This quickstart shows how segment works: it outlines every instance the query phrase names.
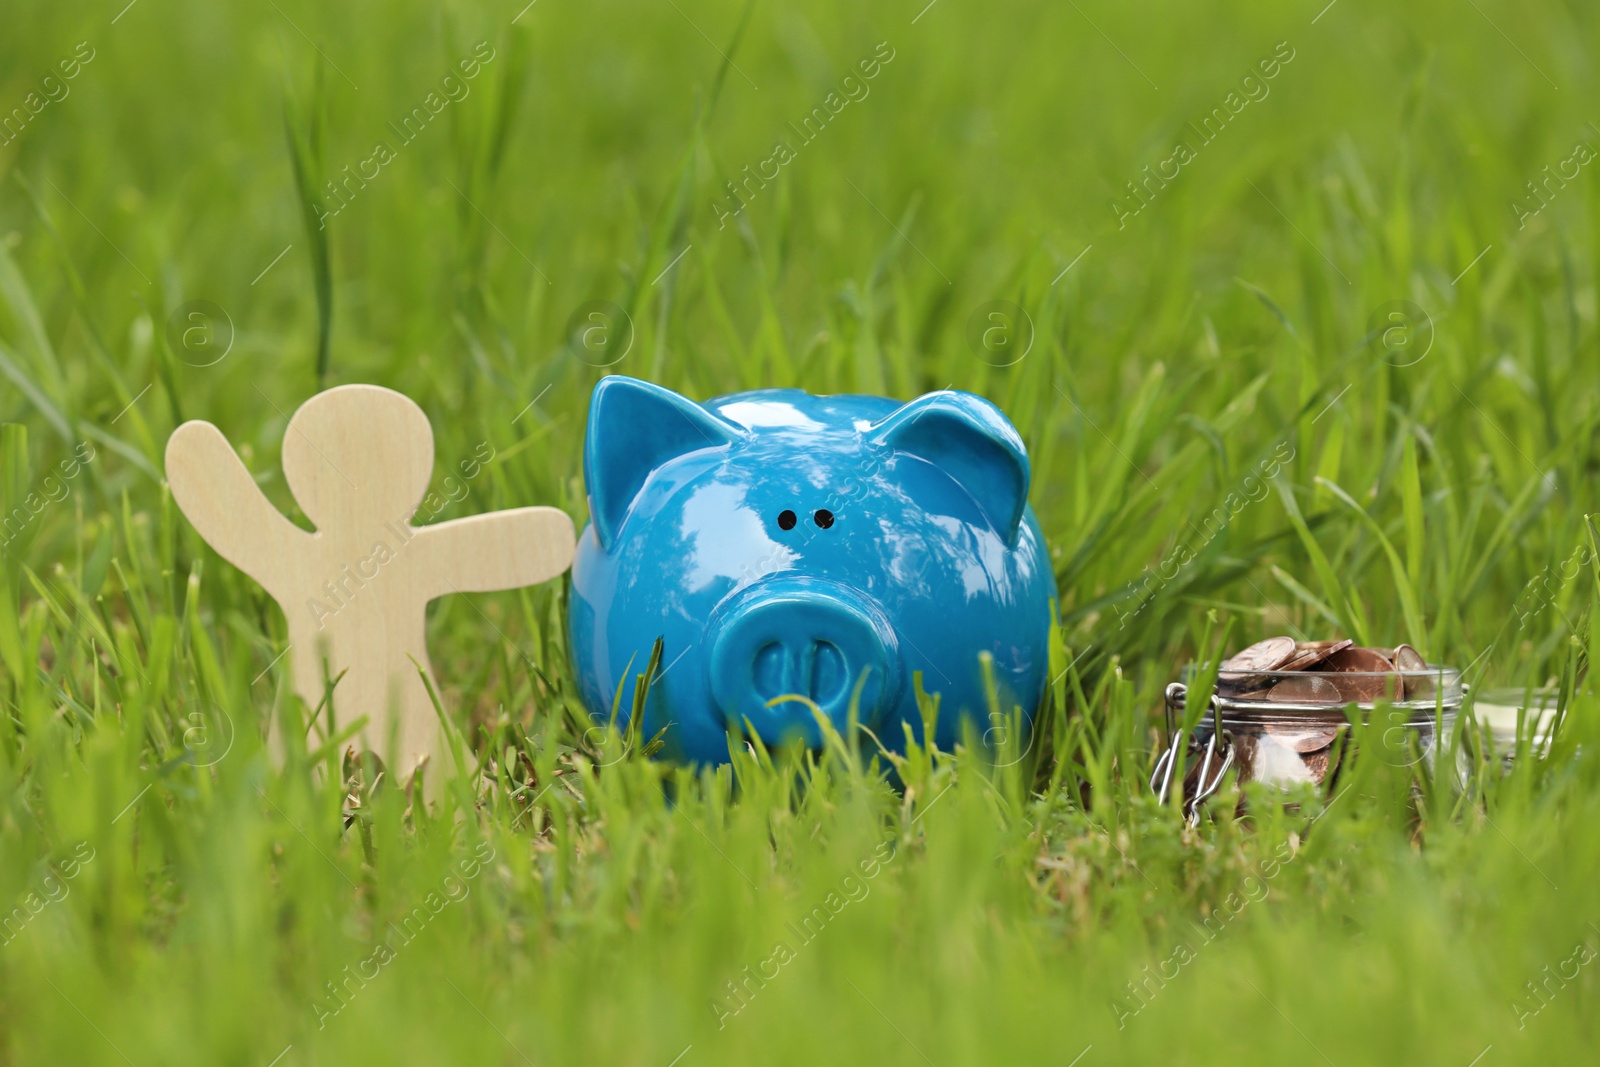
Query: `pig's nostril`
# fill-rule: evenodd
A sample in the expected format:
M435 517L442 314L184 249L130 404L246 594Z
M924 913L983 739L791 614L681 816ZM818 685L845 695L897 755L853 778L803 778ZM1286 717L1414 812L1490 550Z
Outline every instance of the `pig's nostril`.
M834 522L834 516L832 512L826 509L817 510L814 516L814 521L819 528L826 529L831 528Z
M765 700L782 694L788 689L787 668L787 656L782 645L775 641L766 644L756 652L754 666L754 683L757 691Z
M825 640L816 642L813 649L810 677L806 680L809 685L809 695L820 703L831 702L839 696L841 690L849 683L847 662L843 652L835 645Z
M786 531L794 528L797 523L797 515L791 510L784 510L778 517L778 523L781 529Z

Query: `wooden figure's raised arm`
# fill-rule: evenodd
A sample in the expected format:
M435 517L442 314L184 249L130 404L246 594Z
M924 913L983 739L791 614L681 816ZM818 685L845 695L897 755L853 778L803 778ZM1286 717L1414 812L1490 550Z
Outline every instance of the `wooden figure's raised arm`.
M184 423L170 436L165 454L167 479L176 502L203 539L221 556L262 585L276 600L293 591L285 580L292 570L295 550L313 537L290 522L263 494L223 433L211 423L197 420Z
M570 516L556 507L538 506L488 513L417 528L415 543L406 550L419 556L422 589L428 599L454 592L487 592L538 584L561 574L571 566L575 547L575 528Z

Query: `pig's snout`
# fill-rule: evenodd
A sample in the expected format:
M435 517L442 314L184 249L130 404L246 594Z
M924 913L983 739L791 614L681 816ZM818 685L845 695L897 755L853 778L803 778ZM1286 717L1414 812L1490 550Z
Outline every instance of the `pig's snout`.
M871 727L899 694L901 666L896 633L878 606L855 589L826 579L786 576L760 581L721 606L711 619L709 667L712 697L730 724L741 727L746 719L770 745L800 735L812 746L821 744L821 731L812 715L815 706L842 732L847 726L851 699L856 698L858 722Z

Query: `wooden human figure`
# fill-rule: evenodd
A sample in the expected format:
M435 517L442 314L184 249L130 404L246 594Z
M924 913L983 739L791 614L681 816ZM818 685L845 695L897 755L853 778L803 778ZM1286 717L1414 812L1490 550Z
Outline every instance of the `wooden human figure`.
M405 783L425 760L430 797L449 767L437 715L415 665L429 671L424 632L426 603L446 593L501 590L543 582L569 569L576 539L571 518L555 507L525 507L418 527L409 523L426 493L435 460L431 424L417 404L398 392L371 385L345 385L315 395L300 407L288 424L281 450L286 484L317 531L308 533L289 521L261 492L221 431L206 421L189 421L173 432L166 449L167 477L175 500L202 537L223 557L261 584L287 615L290 658L296 690L311 710L323 701L326 678L338 678L332 697L340 726L365 714L364 746L382 755L393 778ZM283 739L275 722L272 748L281 754ZM398 749L387 750L393 727Z

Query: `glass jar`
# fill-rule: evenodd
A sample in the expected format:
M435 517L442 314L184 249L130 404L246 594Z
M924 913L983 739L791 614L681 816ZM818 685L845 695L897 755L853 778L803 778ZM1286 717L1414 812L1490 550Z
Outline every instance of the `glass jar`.
M1284 788L1308 783L1318 787L1334 779L1339 769L1334 746L1351 725L1346 709L1354 706L1372 731L1367 747L1387 761L1403 766L1426 760L1432 766L1442 728L1448 738L1459 713L1466 689L1456 669L1431 665L1426 669L1382 672L1332 671L1267 671L1219 674L1209 708L1190 732L1181 728L1188 687L1196 668L1185 668L1184 681L1168 685L1165 695L1168 743L1158 759L1149 785L1163 803L1171 793L1180 750L1185 751L1182 790L1187 814L1196 819L1198 807L1221 787L1231 769L1240 785L1253 781Z

